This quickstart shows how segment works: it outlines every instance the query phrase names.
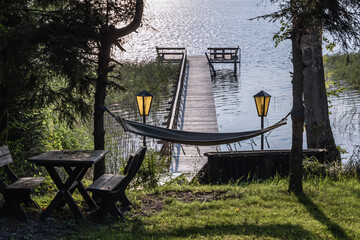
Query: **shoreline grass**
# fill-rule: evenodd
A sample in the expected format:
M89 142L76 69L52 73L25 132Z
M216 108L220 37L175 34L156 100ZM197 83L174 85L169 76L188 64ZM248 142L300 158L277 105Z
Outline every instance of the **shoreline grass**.
M326 56L325 69L327 73L331 75L331 79L338 82L345 82L348 87L359 90L360 88L360 77L359 79L360 68L358 63L360 59L360 52L355 53L348 53L350 54L340 53Z

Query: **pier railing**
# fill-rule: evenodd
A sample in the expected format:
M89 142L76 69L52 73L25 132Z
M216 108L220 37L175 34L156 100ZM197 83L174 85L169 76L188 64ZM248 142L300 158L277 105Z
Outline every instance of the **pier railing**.
M175 86L175 90L170 102L171 105L169 109L169 113L166 117L167 121L163 123L169 129L176 129L178 121L182 92L185 78L186 74L187 62L187 53L186 48L160 48L156 47L157 52L158 56L158 60L163 61L181 61L181 65L179 73ZM172 144L163 142L163 146L161 150L161 155L165 155L167 151L172 149ZM171 157L171 152L170 155Z
M167 128L171 129L175 129L177 128L177 124L181 99L181 95L184 83L185 75L186 71L187 53L188 52L184 51L181 63L180 73L176 84L176 90L173 97L172 101L168 118Z
M205 55L206 57L210 68L211 76L216 76L216 72L214 67L207 53L205 51Z

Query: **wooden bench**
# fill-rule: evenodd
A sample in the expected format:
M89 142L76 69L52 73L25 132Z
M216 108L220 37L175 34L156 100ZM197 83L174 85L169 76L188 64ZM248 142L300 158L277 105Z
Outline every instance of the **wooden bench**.
M28 218L26 214L22 209L20 205L22 203L28 206L30 205L37 206L37 204L31 199L30 194L36 187L42 183L45 179L41 177L30 177L18 178L13 172L10 168L9 165L13 160L9 150L7 146L0 146L0 167L4 170L8 177L11 183L10 185L6 185L2 178L0 181L0 191L3 195L5 202L3 206L0 210L0 216L13 216L21 220L27 220Z
M132 204L126 196L125 191L131 181L135 176L139 169L142 163L145 156L146 151L146 147L142 147L131 155L124 170L123 175L105 174L100 177L91 184L87 189L87 190L97 194L101 200L100 206L93 214L92 212L92 217L96 218L105 216L109 213L114 216L123 216L125 211L129 210L129 209ZM121 204L121 210L115 204L119 201Z
M236 76L237 70L237 62L239 65L239 70L240 68L241 54L241 50L239 46L235 47L237 48L208 48L208 54L206 51L205 54L209 64L212 76L216 76L216 72L214 67L213 64L216 63L230 63L234 64L234 76Z
M164 48L156 47L157 56L157 60L160 61L172 61L176 62L181 61L186 51L186 48L180 48L168 47Z
M238 47L234 48L208 48L209 53L210 57L210 61L216 63L234 63L234 61L239 61L239 56L240 48Z

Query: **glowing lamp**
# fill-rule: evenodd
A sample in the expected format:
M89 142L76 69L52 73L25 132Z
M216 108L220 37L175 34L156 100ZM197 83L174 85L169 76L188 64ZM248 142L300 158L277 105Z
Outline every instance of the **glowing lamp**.
M253 96L254 98L257 110L258 116L267 116L267 114L271 97L271 95L270 95L264 91L260 91L260 92Z
M145 90L143 90L143 91L137 94L136 97L138 107L140 115L143 116L148 116L149 114L152 102L153 96L152 94Z
M140 115L143 116L143 122L145 125L146 121L146 116L148 116L150 111L151 106L153 97L148 91L144 90L143 91L137 94L136 97L138 107ZM146 138L144 135L143 140L143 145L146 146Z
M270 95L264 91L260 91L260 92L253 96L255 101L257 112L259 117L261 117L261 129L264 129L264 117L267 116L271 95ZM261 134L261 150L265 149L264 148L264 136L265 135Z

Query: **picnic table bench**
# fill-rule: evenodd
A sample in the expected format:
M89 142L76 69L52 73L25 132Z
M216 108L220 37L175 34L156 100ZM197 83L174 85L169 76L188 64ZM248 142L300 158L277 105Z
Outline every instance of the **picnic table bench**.
M139 169L142 163L145 156L146 151L146 147L142 147L131 155L123 172L124 175L106 174L103 175L93 182L87 189L87 190L97 194L101 200L100 206L93 214L92 212L92 217L97 218L106 216L109 213L114 216L124 216L124 211L128 210L132 204L126 196L125 191L131 181L135 176ZM121 209L118 208L116 204L119 201L121 204Z
M39 177L30 177L18 178L14 173L8 165L13 162L11 154L7 146L0 146L0 167L4 170L8 177L11 183L10 185L6 185L2 178L0 181L0 191L3 195L5 202L3 206L0 210L0 216L13 216L21 220L27 220L28 218L26 214L22 209L20 205L22 203L28 206L30 205L39 206L30 198L30 193L46 179Z

